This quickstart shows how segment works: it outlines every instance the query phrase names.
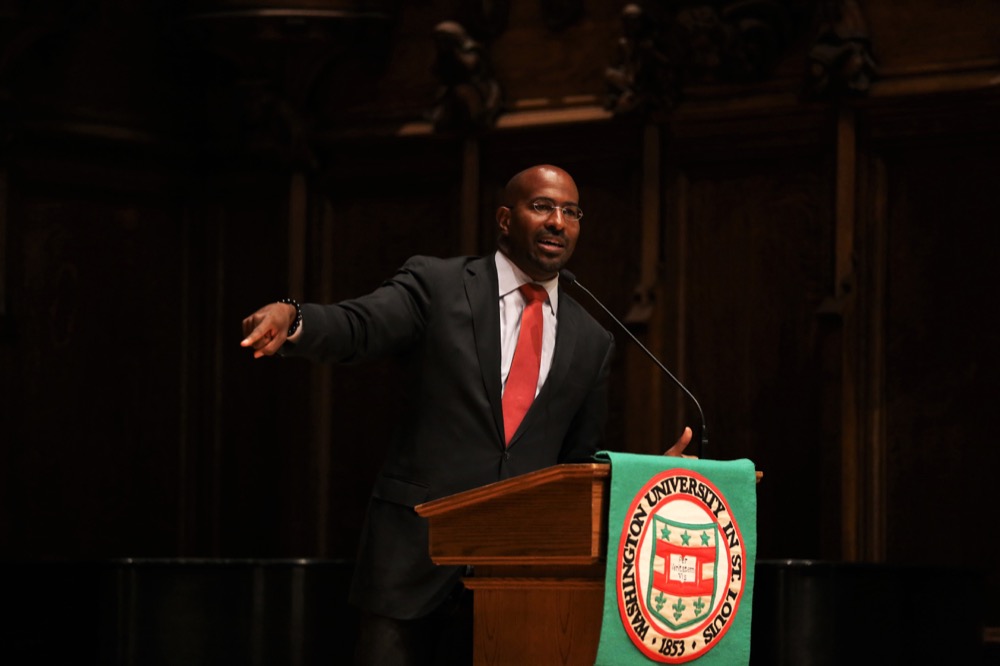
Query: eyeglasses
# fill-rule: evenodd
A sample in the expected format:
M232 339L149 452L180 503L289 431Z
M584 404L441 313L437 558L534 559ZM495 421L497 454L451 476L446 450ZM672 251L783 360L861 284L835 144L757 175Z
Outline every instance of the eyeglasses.
M577 206L559 206L548 200L542 199L537 199L530 202L529 205L534 211L546 217L552 215L557 209L561 210L564 216L570 219L577 221L581 220L583 216L583 211Z

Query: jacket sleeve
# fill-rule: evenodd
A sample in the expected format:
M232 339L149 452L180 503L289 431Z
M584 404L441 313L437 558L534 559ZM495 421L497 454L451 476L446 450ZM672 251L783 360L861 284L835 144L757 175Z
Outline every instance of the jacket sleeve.
M327 305L308 303L302 305L303 320L301 337L297 342L284 345L281 351L282 356L307 358L311 360L351 363L388 356L405 351L418 339L424 328L430 296L427 282L422 277L423 269L430 260L425 257L412 257L396 273L368 295Z

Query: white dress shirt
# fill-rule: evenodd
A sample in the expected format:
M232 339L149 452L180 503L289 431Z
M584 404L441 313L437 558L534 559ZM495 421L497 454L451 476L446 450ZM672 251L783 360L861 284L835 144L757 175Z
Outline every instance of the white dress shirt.
M544 282L535 282L515 265L502 252L496 251L495 258L499 281L499 304L501 347L501 381L504 388L509 373L520 329L521 316L526 302L518 288L523 284L533 282L545 288L548 294L548 299L543 305L543 322L542 353L536 395L544 383L550 369L555 345L558 303L558 276Z

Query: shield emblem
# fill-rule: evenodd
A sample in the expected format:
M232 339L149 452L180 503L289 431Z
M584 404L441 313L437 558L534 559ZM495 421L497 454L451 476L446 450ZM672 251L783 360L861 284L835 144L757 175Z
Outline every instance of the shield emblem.
M650 552L646 600L648 611L675 632L704 620L714 607L717 591L716 576L719 540L719 532L716 523L692 524L653 515L655 546Z

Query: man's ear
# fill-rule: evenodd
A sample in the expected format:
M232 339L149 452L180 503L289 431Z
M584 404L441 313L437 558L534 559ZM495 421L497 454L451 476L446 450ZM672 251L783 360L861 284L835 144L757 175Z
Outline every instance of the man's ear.
M499 233L504 236L508 235L509 231L509 224L511 211L509 207L503 206L497 207L496 216L496 220Z

